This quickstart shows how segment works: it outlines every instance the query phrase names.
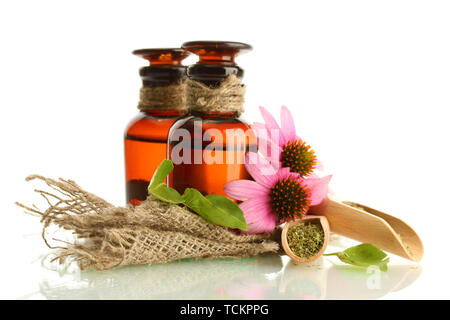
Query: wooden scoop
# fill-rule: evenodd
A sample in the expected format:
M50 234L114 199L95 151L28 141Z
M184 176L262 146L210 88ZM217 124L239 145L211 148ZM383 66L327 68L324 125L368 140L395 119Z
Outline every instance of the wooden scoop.
M402 220L385 213L357 203L345 201L341 202L330 199L324 213L328 220L331 231L361 242L367 242L375 245L386 251L416 262L418 262L422 259L424 252L422 241L414 230ZM362 209L355 208L356 206Z
M282 246L285 252L289 257L295 261L302 263L307 263L312 262L322 256L328 244L330 231L330 228L326 217L322 216L307 215L301 219L290 222L285 224L282 231L281 238ZM288 244L287 235L289 228L293 227L301 223L310 222L314 222L312 221L317 221L321 226L324 232L324 242L322 247L320 251L314 256L307 258L303 258L296 255L292 252Z

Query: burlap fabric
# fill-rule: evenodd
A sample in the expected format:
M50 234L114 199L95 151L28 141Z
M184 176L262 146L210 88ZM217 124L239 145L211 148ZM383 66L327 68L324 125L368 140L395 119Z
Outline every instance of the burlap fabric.
M186 104L189 110L207 112L236 112L240 114L244 112L244 107L245 85L241 84L240 80L235 74L230 74L226 79L221 82L220 86L216 88L212 88L200 82L188 79L186 85Z
M46 230L52 223L62 229L71 231L76 236L74 243L68 243L63 247L58 247L59 251L55 259L63 263L66 257L74 257L81 269L92 266L100 271L125 265L165 263L184 258L208 258L253 256L268 252L278 252L279 246L277 242L270 240L272 234L250 235L239 235L223 227L211 224L183 207L162 202L150 196L142 205L135 207L116 207L101 198L82 189L74 181L61 179L55 180L36 175L28 176L27 180L41 179L54 191L34 190L47 200L48 208L44 211L18 203L30 213L38 214L43 224L43 238L47 245L52 248L46 238Z

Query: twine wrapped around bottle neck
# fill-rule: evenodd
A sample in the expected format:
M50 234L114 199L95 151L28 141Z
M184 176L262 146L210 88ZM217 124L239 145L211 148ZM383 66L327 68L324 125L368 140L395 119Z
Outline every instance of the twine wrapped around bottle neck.
M186 89L186 102L187 108L194 111L209 112L236 112L240 114L244 112L244 107L245 85L241 83L239 78L235 74L230 74L225 80L221 82L220 86L216 88L211 88L200 82L194 80L188 79Z
M183 82L178 84L173 84L165 86L155 86L157 87L143 86L140 90L140 100L138 106L139 111L158 110L187 110L186 101L186 84Z

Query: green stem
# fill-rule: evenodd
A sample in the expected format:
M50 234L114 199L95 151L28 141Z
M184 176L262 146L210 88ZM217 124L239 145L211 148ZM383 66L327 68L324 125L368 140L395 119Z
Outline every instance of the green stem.
M342 252L334 252L336 253L323 254L323 256L331 256L336 255L337 256Z

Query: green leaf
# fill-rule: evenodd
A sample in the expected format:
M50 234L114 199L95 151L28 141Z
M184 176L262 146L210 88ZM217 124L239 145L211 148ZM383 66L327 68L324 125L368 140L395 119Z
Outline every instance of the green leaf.
M151 189L149 187L149 192L157 198L162 201L175 204L180 204L184 202L184 201L181 195L175 189L168 187L164 184L161 184Z
M191 188L187 188L182 196L177 190L167 186L164 182L165 178L170 174L174 167L172 161L164 159L155 172L148 187L148 192L160 200L166 202L176 204L183 204L197 213L206 220L212 223L227 227L236 228L242 230L248 230L248 228L242 211L236 203L224 196L220 195L213 195L203 196L198 190Z
M205 197L211 202L218 208L223 211L227 212L229 215L228 219L234 223L236 227L242 230L248 230L248 228L243 212L238 205L233 201L226 197L222 195L218 195L212 194Z
M173 170L174 166L171 160L164 159L155 171L153 175L148 188L149 190L153 188L157 187L161 184L163 184L165 179L170 173Z
M242 211L236 203L225 197L220 195L213 195L203 196L198 190L191 188L187 188L183 194L184 204L197 213L206 220L215 224L227 227L236 228L242 230L248 230L248 228Z
M148 192L153 195L160 200L165 202L177 204L183 203L182 197L175 189L168 187L164 181L166 177L170 174L174 167L172 161L168 160L163 160L155 172L152 178L148 188Z
M372 244L368 243L364 243L359 245L349 248L341 252L333 253L329 254L325 254L325 256L330 256L335 255L343 262L349 264L366 268L372 266L376 266L382 271L387 272L387 263L389 262L389 258L386 253L376 246Z

